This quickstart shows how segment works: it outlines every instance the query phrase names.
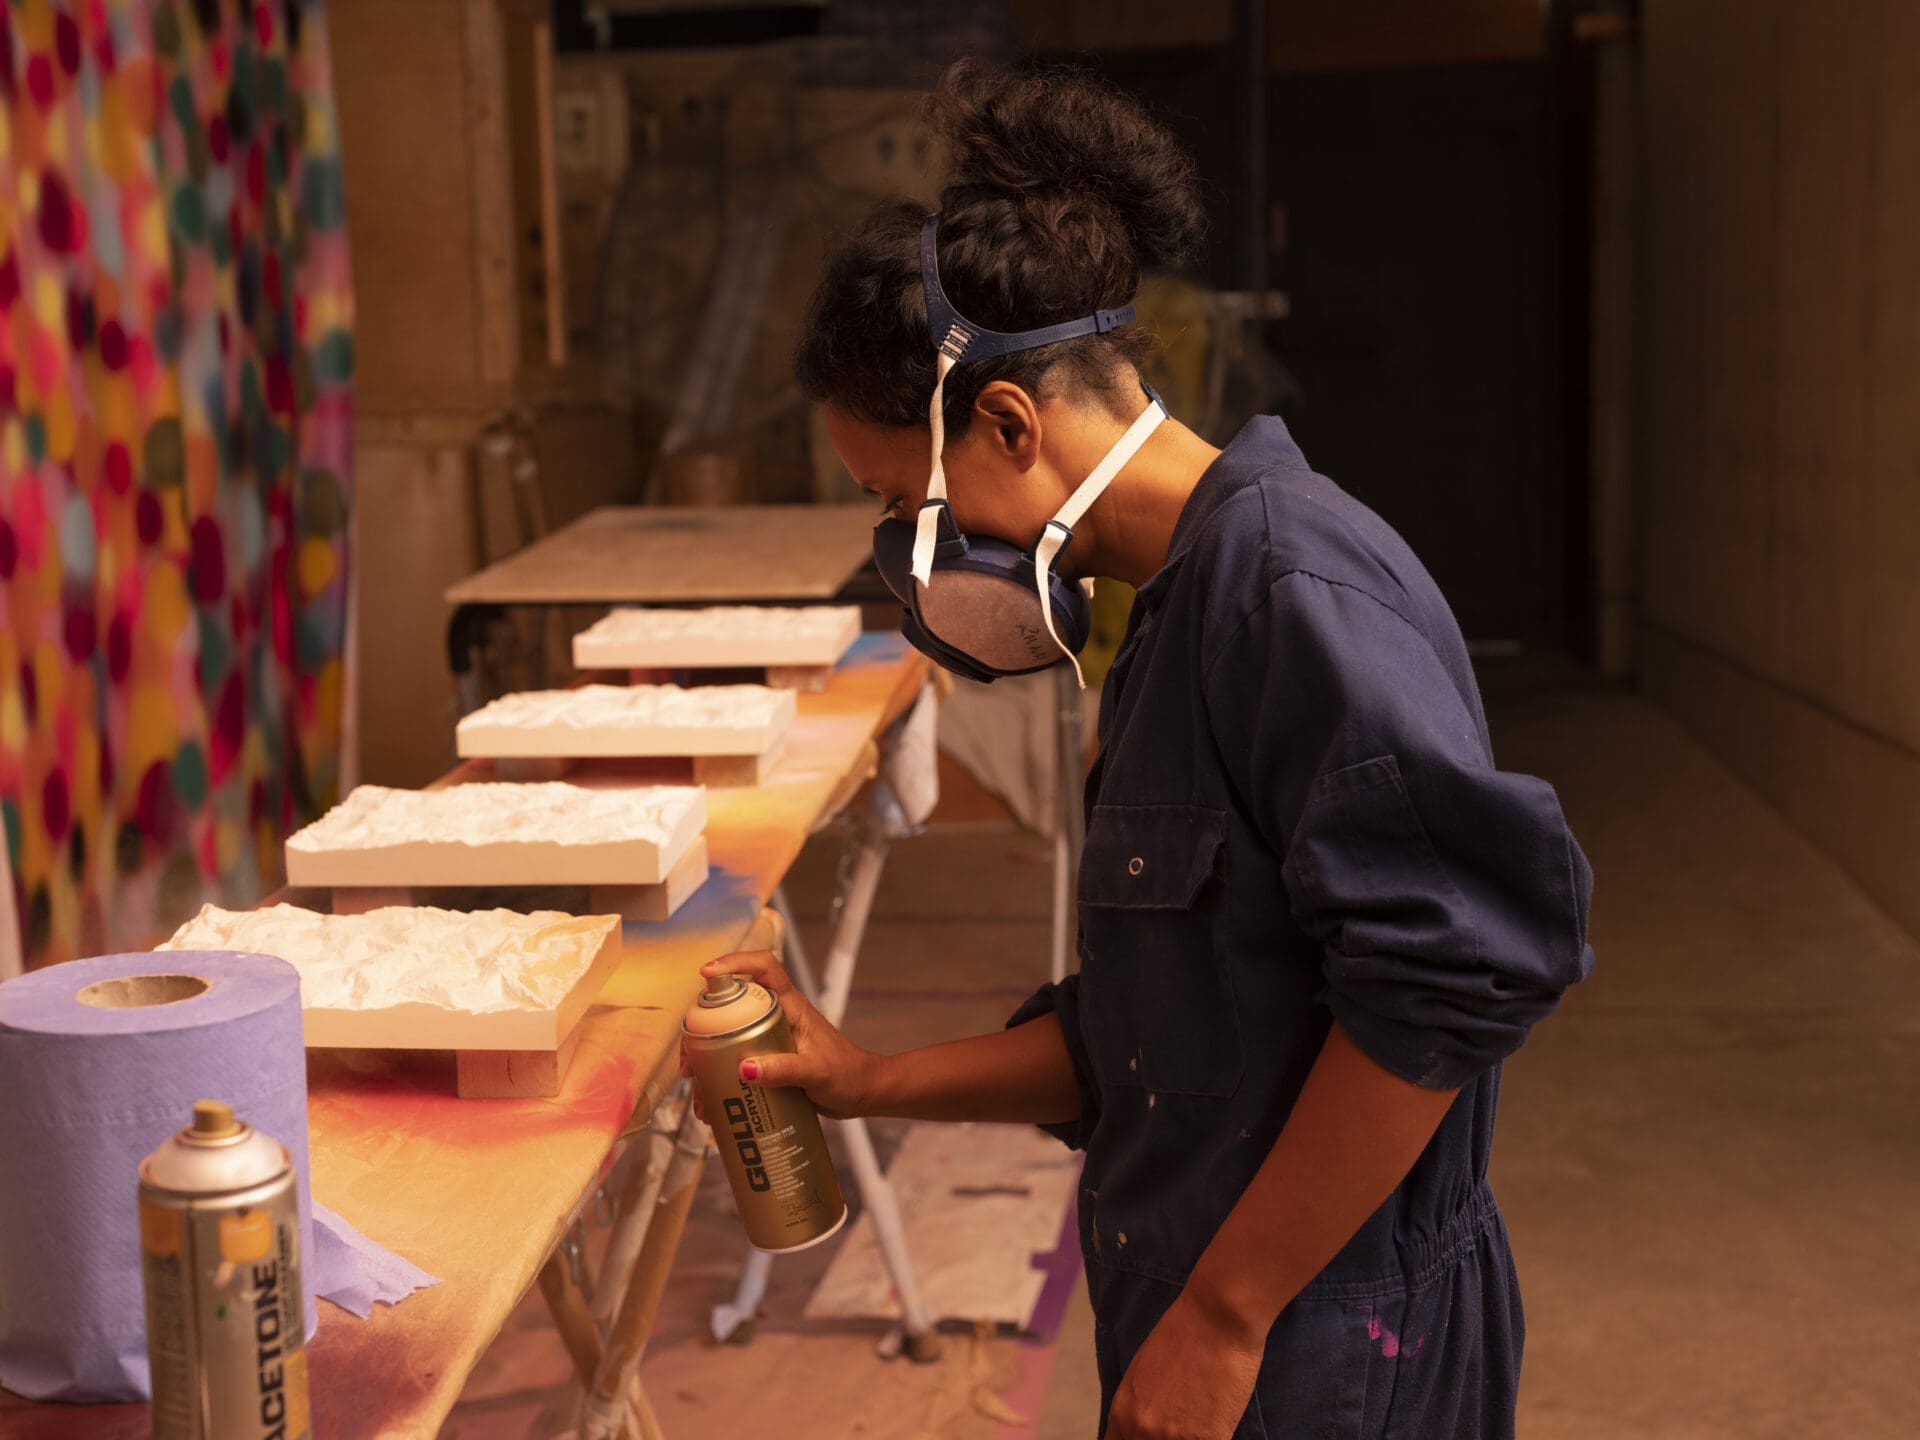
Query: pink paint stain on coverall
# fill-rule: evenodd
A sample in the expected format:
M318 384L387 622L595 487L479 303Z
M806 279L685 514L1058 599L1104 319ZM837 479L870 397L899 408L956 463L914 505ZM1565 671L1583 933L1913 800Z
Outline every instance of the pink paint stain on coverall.
M1398 1337L1389 1329L1381 1324L1377 1316L1369 1318L1368 1332L1370 1339L1380 1341L1380 1352L1383 1358L1395 1358L1399 1354L1400 1346Z

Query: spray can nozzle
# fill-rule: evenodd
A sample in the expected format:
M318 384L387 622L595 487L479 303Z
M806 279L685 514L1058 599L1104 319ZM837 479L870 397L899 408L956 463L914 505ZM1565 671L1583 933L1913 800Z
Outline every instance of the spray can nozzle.
M736 974L715 974L706 977L703 990L697 1000L701 1007L714 1008L732 1003L745 993L748 987L746 981Z

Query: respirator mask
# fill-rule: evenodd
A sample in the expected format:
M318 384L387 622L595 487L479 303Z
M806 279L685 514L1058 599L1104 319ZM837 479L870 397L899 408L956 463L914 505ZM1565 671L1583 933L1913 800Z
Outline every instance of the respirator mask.
M1077 656L1091 634L1090 583L1079 586L1053 573L1054 564L1072 540L1072 529L1167 415L1158 395L1145 386L1150 404L1024 550L998 538L964 534L951 516L943 464L945 379L954 366L1113 330L1136 319L1131 305L1036 330L1008 333L992 331L961 318L943 292L937 268L936 237L940 215L928 216L920 237L920 258L929 328L937 350L937 377L930 408L932 464L927 494L913 521L885 519L875 529L873 547L879 575L906 608L901 630L914 646L954 673L979 681L1034 672L1068 659L1079 675Z

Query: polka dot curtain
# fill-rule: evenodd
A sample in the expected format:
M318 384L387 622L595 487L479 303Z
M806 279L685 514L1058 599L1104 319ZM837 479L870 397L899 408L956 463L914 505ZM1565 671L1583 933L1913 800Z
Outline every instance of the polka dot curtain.
M0 803L28 964L151 943L207 898L244 905L277 881L282 837L332 801L336 784L343 675L352 341L342 186L322 8L311 0L0 0Z

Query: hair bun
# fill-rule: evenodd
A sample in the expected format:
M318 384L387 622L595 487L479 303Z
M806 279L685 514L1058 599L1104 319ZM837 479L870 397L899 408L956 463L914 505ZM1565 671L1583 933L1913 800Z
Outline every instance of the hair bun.
M975 60L961 60L945 70L929 102L930 127L945 144L949 162L949 192L992 190L1023 201L1066 195L1099 201L1111 210L1130 238L1137 266L1174 267L1188 262L1196 253L1205 224L1192 162L1170 135L1147 116L1141 105L1083 72L1062 68L1003 69Z

